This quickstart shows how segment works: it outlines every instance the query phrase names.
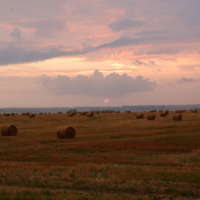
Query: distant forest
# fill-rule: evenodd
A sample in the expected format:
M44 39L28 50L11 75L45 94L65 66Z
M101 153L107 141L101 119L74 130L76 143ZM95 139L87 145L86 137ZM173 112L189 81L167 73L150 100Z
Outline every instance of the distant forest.
M154 110L169 110L171 111L179 109L186 109L184 110L196 109L200 110L200 104L195 104L197 105L149 105L131 106L111 107L51 107L47 108L43 107L27 108L18 108L14 107L6 108L0 108L0 114L7 113L16 113L20 114L24 112L38 113L43 112L49 112L53 113L62 112L64 113L70 111L78 111L76 112L83 111L104 111L102 110L111 111L117 111L124 112L129 110L132 112L140 112Z

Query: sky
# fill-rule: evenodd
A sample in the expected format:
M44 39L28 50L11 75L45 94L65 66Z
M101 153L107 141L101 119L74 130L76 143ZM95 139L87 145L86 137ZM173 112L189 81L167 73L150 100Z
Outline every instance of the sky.
M111 106L134 105L161 105L184 104L200 104L200 22L200 0L194 0L106 0L0 0L0 107L63 107L86 106Z

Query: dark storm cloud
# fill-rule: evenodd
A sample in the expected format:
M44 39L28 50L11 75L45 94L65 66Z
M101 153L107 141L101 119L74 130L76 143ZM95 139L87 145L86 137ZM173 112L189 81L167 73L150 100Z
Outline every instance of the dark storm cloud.
M99 97L114 97L132 93L137 92L149 91L154 90L152 89L158 85L154 82L150 82L149 79L145 79L141 76L136 76L138 77L134 78L125 74L121 75L114 73L109 74L108 76L104 77L102 73L96 70L91 77L86 76L82 75L79 75L74 78L70 78L67 76L58 76L54 79L50 77L46 76L39 77L37 80L40 84L42 84L44 88L50 92L54 93L56 95L70 95L68 94L77 95L85 95Z
M181 77L183 78L179 80L178 83L183 83L194 82L199 81L197 79L189 78Z
M117 32L120 31L125 30L131 28L135 28L139 27L143 25L143 22L133 20L129 19L124 19L116 21L115 21L112 23L111 23L108 25L110 29Z
M80 55L86 53L87 53L87 50L86 49L81 51L82 50L67 51L63 51L55 48L49 49L45 51L29 51L18 48L17 48L11 43L9 43L6 48L0 49L0 65L17 64L22 63L26 63L42 61L53 58L57 57L75 55Z
M96 47L95 47L96 49L111 48L116 48L121 47L128 46L136 44L138 44L147 40L148 39L142 38L136 38L124 37L120 37L120 38L113 41L112 42L103 44Z
M36 51L30 51L18 48L17 48L11 43L8 44L7 47L0 49L0 65L16 64L21 63L26 63L33 62L42 61L53 58L64 56L71 56L87 54L87 53L95 51L106 48L114 48L131 45L136 44L144 40L142 39L134 39L126 37L122 37L112 42L103 44L95 47L86 47L86 48L69 51L65 51L58 49L55 48L44 51L34 50Z
M135 38L125 37L121 37L111 42L102 44L102 45L92 47L87 47L82 49L78 49L70 51L65 51L61 50L58 48L51 49L46 51L34 50L36 51L30 51L23 49L17 48L11 43L10 42L6 48L4 48L0 49L0 65L16 64L20 63L24 63L42 61L53 58L64 56L73 56L86 54L90 52L98 51L98 50L110 48L110 49L115 48L130 46L141 44L150 44L154 43L158 44L169 40L169 38L158 38L160 37L150 38L147 37L143 38ZM146 53L149 55L158 54L174 54L178 52L177 50L174 50L170 48L166 48L168 49L159 49L154 51L150 51Z

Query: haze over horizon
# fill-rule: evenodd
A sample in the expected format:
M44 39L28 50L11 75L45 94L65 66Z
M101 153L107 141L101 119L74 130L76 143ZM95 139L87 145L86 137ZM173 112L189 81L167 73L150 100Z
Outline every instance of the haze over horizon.
M111 106L134 105L167 105L200 104L200 95L199 91L200 79L200 26L199 22L200 16L200 0L170 0L166 1L154 0L127 0L123 1L115 0L79 0L75 1L69 0L39 0L32 1L18 0L0 1L0 28L1 32L0 45L0 107L65 107L88 106Z

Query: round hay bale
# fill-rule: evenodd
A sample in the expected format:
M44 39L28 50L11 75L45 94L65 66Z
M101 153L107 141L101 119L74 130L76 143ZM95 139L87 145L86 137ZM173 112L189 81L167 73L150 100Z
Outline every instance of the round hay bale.
M60 127L58 128L56 134L57 132L57 138L64 139L71 139L75 138L76 133L74 128L72 127Z
M137 114L136 117L136 119L143 119L144 118L144 114L142 112L141 114Z
M76 112L71 113L74 115L76 115Z
M93 117L93 112L91 112L87 114L87 117Z
M29 118L35 118L35 114L29 114Z
M39 115L43 115L43 112L40 112Z
M193 113L197 113L197 109L191 109L192 114Z
M176 110L176 113L182 113L182 110Z
M2 136L16 136L17 134L17 128L13 125L9 125L11 126L4 126L1 128L1 132Z
M165 110L164 112L168 115L169 114L169 110Z
M87 114L85 112L81 112L80 115L83 116Z
M14 113L9 114L12 116L13 116L16 114Z
M99 114L98 110L97 112L96 110L95 114Z
M155 115L154 114L150 114L147 116L147 120L155 120Z
M150 113L157 112L157 110L150 110Z
M69 117L73 117L73 113L69 113L68 116Z
M4 113L4 116L10 116L10 114L8 113Z
M21 113L21 115L25 115L25 113Z
M167 112L161 112L160 115L162 117L166 117L167 116Z
M62 114L62 112L58 112L57 114Z
M52 112L47 113L50 115L51 113Z
M120 113L120 111L117 111L117 113Z
M29 116L29 114L32 114L28 112L24 114L27 116Z
M159 112L163 112L163 110L159 110Z
M131 113L131 111L125 111L125 113Z
M180 114L178 115L174 115L173 118L174 121L181 121L182 119L182 115Z

